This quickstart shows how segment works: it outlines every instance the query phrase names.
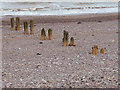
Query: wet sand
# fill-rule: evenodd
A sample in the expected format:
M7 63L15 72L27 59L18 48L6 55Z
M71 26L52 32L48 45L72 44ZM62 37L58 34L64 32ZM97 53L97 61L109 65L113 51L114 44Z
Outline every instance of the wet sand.
M21 31L11 31L10 24L10 17L17 17L15 16L7 16L2 19L2 53L2 73L3 87L20 88L66 88L96 88L101 88L99 87L106 88L104 87L111 88L116 88L118 81L118 16L115 12L110 14L98 14L84 15L62 16L20 16L21 22ZM23 21L31 19L34 21L35 25L34 30L35 28L35 35L23 35ZM63 47L62 43L63 33L64 29L70 33L69 37L74 37L76 46L74 47ZM50 27L53 31L53 40L41 40L40 35L41 28L45 28L47 36L47 31ZM100 54L100 52L96 55L91 55L91 50L93 45L98 45L100 51L101 48L105 48L105 54Z

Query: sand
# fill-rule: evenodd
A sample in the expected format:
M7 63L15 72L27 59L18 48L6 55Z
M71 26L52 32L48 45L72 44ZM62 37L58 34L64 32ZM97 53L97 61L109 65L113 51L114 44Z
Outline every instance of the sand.
M21 16L21 31L11 31L10 24L10 17L17 17L15 16L9 16L3 17L2 22L2 60L2 77L3 83L2 87L13 88L116 88L118 85L118 16L115 12L110 14L98 14L84 15L62 16ZM23 35L23 20L29 20L31 19L35 22L35 35ZM74 37L76 46L74 47L63 47L62 39L63 37L63 30L69 31L69 37ZM46 32L50 27L53 31L53 40L41 40L40 35L41 28L45 28ZM100 54L100 52L96 55L91 55L91 50L93 45L98 45L100 51L101 48L105 48L105 54Z

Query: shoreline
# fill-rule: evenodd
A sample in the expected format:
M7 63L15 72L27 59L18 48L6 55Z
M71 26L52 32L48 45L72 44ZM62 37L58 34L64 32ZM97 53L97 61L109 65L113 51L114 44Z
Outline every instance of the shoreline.
M48 16L18 16L20 15L16 16L6 16L2 17L2 22L3 20L2 25L5 25L6 22L8 25L9 19L7 18L16 17L20 17L22 22L26 20L31 20L29 19L35 20L36 25L37 24L40 23L51 23L66 22L77 22L81 21L86 22L90 22L97 21L98 19L98 21L102 20L107 21L114 20L118 19L118 13L110 13L106 14L87 14L83 15L85 14L77 15L63 15L57 16L59 15L54 15L50 16L52 15Z

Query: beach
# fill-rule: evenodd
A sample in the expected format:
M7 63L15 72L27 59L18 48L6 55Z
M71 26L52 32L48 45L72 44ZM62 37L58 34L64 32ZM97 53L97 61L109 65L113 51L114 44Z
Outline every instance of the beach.
M10 17L18 17L16 16L4 16L2 19L2 74L3 88L7 87L8 88L117 88L118 84L118 13L109 13L107 14L98 14L66 15L58 16L60 15L52 16L20 16L21 24L20 31L11 31L10 22ZM35 35L23 35L23 21L34 20L34 25ZM76 46L70 46L64 47L62 42L63 34L64 29L69 32L69 38L74 36ZM47 30L50 28L53 30L53 40L41 40L41 36L40 33L42 28L45 28L46 34L47 36L48 34ZM91 52L94 45L98 45L98 54L94 56ZM105 53L100 55L100 49L105 47Z

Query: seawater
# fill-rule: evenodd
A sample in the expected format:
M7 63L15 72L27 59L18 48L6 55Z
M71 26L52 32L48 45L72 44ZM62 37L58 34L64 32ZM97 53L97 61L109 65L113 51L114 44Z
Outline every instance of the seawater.
M111 13L118 12L118 3L116 2L111 2L113 3L108 2L104 3L106 2L99 3L101 2L90 3L89 1L89 3L73 2L7 2L9 3L5 2L1 2L0 5L3 7L1 8L0 9L0 14L1 16L12 15L36 15L40 16L49 15L76 15L83 14L100 13Z

